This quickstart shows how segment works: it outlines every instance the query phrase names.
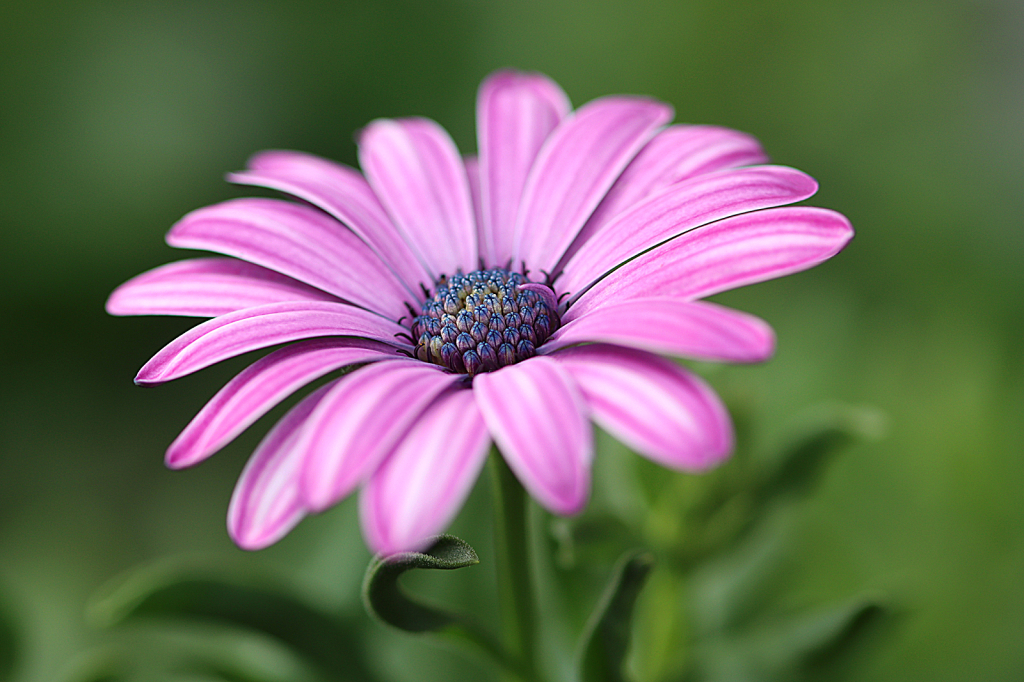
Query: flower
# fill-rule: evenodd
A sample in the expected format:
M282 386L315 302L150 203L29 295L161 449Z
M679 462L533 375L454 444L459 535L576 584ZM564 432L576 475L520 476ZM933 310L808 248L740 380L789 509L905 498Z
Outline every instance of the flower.
M165 346L140 370L136 384L167 382L233 356L282 344L237 375L205 405L166 451L170 468L189 467L207 458L295 390L340 368L361 365L304 397L269 431L244 468L229 507L228 530L239 547L256 550L279 540L307 513L323 511L360 487L360 518L368 545L382 554L417 548L451 522L480 472L492 440L529 493L554 514L576 514L589 498L593 421L640 454L673 469L699 472L727 457L734 443L729 416L717 396L702 380L665 356L732 362L757 362L773 354L774 333L761 319L700 300L718 292L804 270L838 253L853 235L844 216L822 208L785 206L810 197L818 187L812 178L792 168L770 165L756 139L737 131L704 125L670 125L672 108L648 97L616 96L597 99L572 111L563 90L543 75L502 71L483 81L477 102L478 157L462 157L442 127L424 118L372 121L358 136L360 171L307 154L279 150L257 154L231 182L277 190L297 200L244 197L193 211L171 228L167 243L224 255L173 262L132 279L112 293L106 309L114 315L159 314L211 317Z

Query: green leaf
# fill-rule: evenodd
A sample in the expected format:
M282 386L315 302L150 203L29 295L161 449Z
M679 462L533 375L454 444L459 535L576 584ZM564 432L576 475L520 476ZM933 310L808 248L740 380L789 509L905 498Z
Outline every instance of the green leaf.
M19 637L12 618L4 604L0 603L0 682L5 682L13 678L13 672L19 656Z
M416 552L399 553L388 557L375 557L368 566L363 585L363 597L367 610L382 621L394 627L410 632L436 631L458 622L460 617L420 602L408 597L398 584L398 578L408 570L420 569L452 570L479 564L479 558L471 546L455 536L443 535L437 537L433 544L422 553Z
M799 623L790 631L788 641L794 652L800 653L800 668L822 667L833 663L855 646L871 631L878 627L891 611L880 600L861 598L850 603L814 615Z
M633 610L638 596L653 566L654 558L649 552L637 550L624 554L617 563L610 581L584 632L581 642L579 664L580 677L583 682L619 682L623 680L623 665L629 643Z
M180 672L190 677L200 676L230 682L284 682L285 678L256 669L252 666L242 666L235 663L226 663L222 661L194 661L185 666L180 666Z
M877 439L884 430L884 418L878 411L866 408L858 408L847 406L831 406L820 408L807 422L773 460L773 464L756 485L756 498L763 503L782 495L805 493L816 480L833 455L854 442L861 440Z
M840 655L853 648L866 632L880 622L887 611L881 602L873 598L862 597L841 605L800 617L772 628L728 639L722 638L698 643L697 668L687 679L698 679L710 682L789 682L800 679L812 668L821 668L831 663Z
M169 668L175 672L192 676L207 677L230 682L322 682L327 677L313 670L305 660L297 658L294 651L261 639L236 639L219 642L207 637L202 646L190 648L187 655L178 657Z
M139 569L107 586L88 606L90 620L101 627L111 627L140 618L173 618L212 621L258 631L284 642L318 668L340 679L371 680L375 678L364 661L357 629L345 621L311 606L271 581L240 576L225 576L222 571L178 561L150 566Z
M129 678L128 672L127 657L122 651L111 647L102 647L93 649L80 654L75 658L69 667L69 671L60 678L62 682L126 682Z
M405 572L416 569L453 570L479 564L479 558L471 546L459 538L447 534L435 537L433 544L423 552L407 552L384 557L373 557L367 569L363 584L363 601L368 612L386 624L411 633L432 633L449 639L458 644L467 644L508 671L523 676L523 662L514 660L492 635L484 630L469 617L425 604L408 596L399 584L399 579Z
M695 583L688 609L691 623L697 637L709 639L741 631L762 612L770 597L766 584L779 574L787 548L778 529L762 526L749 534L745 542L724 557L720 557L703 568L699 580Z
M609 513L595 512L582 517L575 518L553 517L549 525L549 536L552 541L551 546L556 566L564 572L575 568L606 564L619 557L624 549L638 544L639 539L635 530L629 527L618 517Z

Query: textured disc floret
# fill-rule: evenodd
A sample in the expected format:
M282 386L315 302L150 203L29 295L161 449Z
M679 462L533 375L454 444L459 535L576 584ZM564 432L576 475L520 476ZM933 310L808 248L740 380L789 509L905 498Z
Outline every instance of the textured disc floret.
M546 286L530 282L524 275L504 269L496 268L441 278L436 284L434 296L423 303L421 314L414 319L412 327L416 358L445 367L455 372L472 375L497 369L533 357L537 350L560 325L553 292Z

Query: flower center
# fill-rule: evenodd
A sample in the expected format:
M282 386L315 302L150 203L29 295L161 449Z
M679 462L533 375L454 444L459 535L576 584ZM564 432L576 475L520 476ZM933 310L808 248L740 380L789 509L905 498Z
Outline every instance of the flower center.
M412 333L416 343L415 356L421 360L443 366L455 372L472 375L497 369L526 359L536 354L536 350L560 325L554 293L545 285L530 282L524 275L504 269L495 268L456 275L450 278L444 276L437 282L435 295L424 302L421 313L413 320Z

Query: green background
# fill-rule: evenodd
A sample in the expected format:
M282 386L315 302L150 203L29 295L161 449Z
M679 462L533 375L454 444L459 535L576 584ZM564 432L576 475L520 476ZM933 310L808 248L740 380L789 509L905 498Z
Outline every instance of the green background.
M134 387L130 379L151 354L193 322L177 319L107 317L105 296L127 277L183 255L163 245L162 235L184 212L245 193L221 180L261 148L295 148L355 164L354 131L376 116L425 115L443 123L464 152L474 150L474 97L479 80L500 66L544 71L561 84L576 105L608 93L643 93L674 104L677 121L731 126L757 135L774 161L808 171L822 186L810 203L840 210L852 220L858 235L844 253L813 271L718 297L767 319L779 334L779 354L767 365L709 371L709 380L755 416L746 447L770 446L801 413L827 400L875 407L885 415L884 436L849 450L829 468L811 497L775 516L784 556L765 587L779 612L833 602L867 591L885 595L899 616L828 679L921 681L1024 680L1024 428L1024 190L1024 50L1024 6L1011 0L703 2L230 2L41 2L0 5L0 388L0 607L17 629L16 680L48 682L76 666L76 658L119 637L88 626L85 601L104 581L144 561L184 554L212 556L248 570L275 571L315 601L359 615L358 584L367 560L351 501L303 524L276 547L250 555L231 546L223 521L234 480L269 420L194 471L170 472L162 467L162 451L218 386L247 363L237 360L153 390ZM382 672L410 681L426 666L464 659L365 622L367 644ZM487 527L463 515L455 527L487 557ZM466 585L470 595L487 592L486 565ZM486 521L485 490L469 503ZM440 587L458 593L460 580L449 575Z

